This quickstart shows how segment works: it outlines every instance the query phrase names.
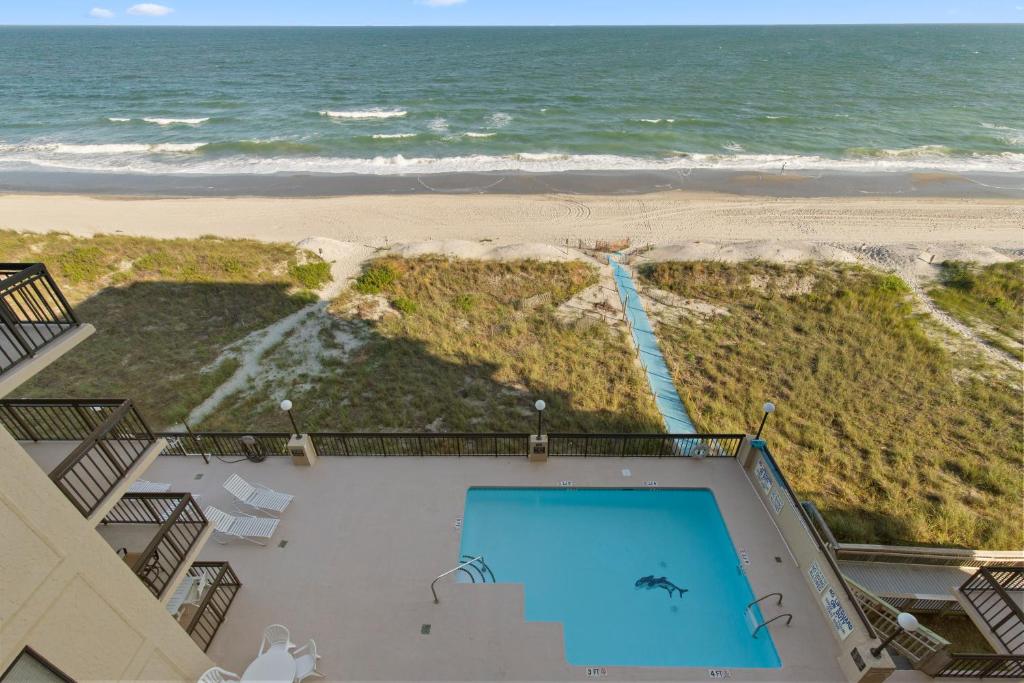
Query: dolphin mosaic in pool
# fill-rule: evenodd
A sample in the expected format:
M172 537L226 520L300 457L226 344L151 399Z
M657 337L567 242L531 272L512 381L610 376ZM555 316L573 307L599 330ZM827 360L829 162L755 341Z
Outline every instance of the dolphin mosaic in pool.
M637 580L634 584L636 588L643 588L649 590L657 588L661 588L666 590L670 598L672 597L674 592L678 591L680 597L689 590L688 589L680 588L670 581L665 577L656 578L652 575L648 575Z

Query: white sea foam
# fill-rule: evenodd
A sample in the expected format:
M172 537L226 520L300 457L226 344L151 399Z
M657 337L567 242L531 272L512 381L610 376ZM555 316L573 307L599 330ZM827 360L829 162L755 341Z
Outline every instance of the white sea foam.
M999 131L1007 134L999 136L1003 141L1011 145L1024 146L1024 130L1011 127L983 122L979 125L986 129Z
M723 146L723 149L733 152L739 153L745 151L741 144L731 141Z
M494 128L503 128L511 122L513 118L511 115L504 112L497 112L488 117L489 125Z
M645 118L637 120L642 123L654 124L669 123L674 123L676 119L672 118Z
M439 117L434 119L428 124L428 128L432 131L438 134L444 134L448 132L449 128L448 122L444 117Z
M194 118L168 118L148 117L141 119L145 122L162 126L183 125L189 125L193 126L200 125L210 120L210 117Z
M368 109L370 110L336 111L325 110L319 112L321 116L338 119L359 120L386 119L403 117L407 116L408 112L403 110Z
M786 172L826 170L874 172L928 170L962 172L1024 173L1024 153L959 156L923 153L919 147L912 155L896 149L872 156L849 156L840 160L810 155L709 154L679 154L657 159L608 155L575 155L552 153L523 153L511 155L474 155L435 158L431 157L380 156L373 158L350 158L319 156L289 156L259 157L251 155L213 156L188 153L201 149L201 143L175 145L0 145L0 167L26 168L39 167L98 172L125 172L145 174L199 173L210 174L343 173L372 175L451 173L508 171L529 172L598 171L686 171L692 169L721 169L778 173L785 165Z
M129 118L119 117L108 117L107 120L113 123L122 123L129 122L133 119Z
M487 138L494 137L497 133L466 132L465 135L466 137L475 138Z
M372 139L384 140L413 138L417 137L417 133L394 133L390 134L376 134L372 135Z

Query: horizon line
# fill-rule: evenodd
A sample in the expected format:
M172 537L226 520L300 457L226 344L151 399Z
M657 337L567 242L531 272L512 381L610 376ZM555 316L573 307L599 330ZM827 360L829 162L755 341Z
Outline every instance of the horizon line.
M835 26L839 27L888 26L1024 26L1024 21L938 21L912 22L832 22L784 23L664 24L617 24L613 23L579 24L175 24L129 23L70 23L66 24L0 23L0 28L26 27L49 28L239 28L714 28L737 27L816 27Z

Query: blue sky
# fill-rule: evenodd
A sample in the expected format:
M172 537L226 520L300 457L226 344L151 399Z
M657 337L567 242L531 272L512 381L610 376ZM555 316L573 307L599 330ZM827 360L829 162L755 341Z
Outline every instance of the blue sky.
M827 0L581 0L286 0L162 0L138 3L131 0L44 0L35 3L22 0L0 0L0 24L260 25L402 25L717 24L860 23L1003 22L1024 22L1024 0L869 0L834 2Z

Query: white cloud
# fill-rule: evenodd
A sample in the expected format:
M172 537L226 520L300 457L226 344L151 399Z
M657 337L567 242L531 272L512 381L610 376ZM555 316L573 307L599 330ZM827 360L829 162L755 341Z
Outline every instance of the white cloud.
M467 0L416 0L421 4L433 7L445 7L463 4Z
M115 16L114 12L108 9L99 7L93 7L89 12L89 16L93 18L100 19L109 19Z
M143 3L131 6L127 11L128 15L139 16L161 17L168 15L174 12L173 8L153 3Z

